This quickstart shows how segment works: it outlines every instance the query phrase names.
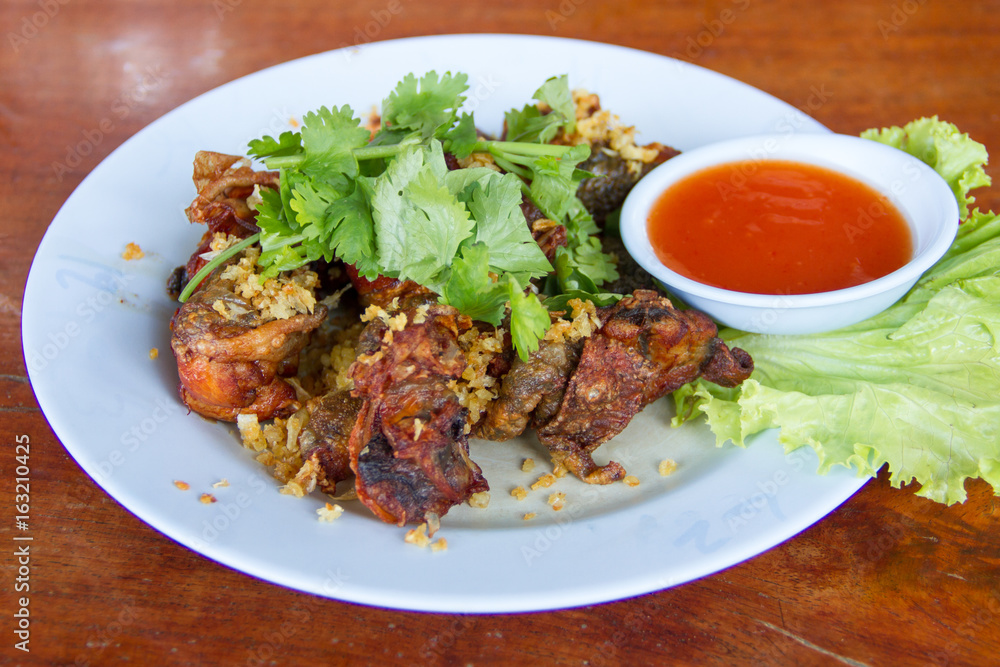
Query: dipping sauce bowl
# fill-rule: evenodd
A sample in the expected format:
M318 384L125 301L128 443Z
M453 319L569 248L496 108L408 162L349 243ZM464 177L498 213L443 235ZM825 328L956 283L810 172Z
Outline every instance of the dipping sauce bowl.
M622 208L620 226L623 242L634 259L672 294L726 326L757 333L804 334L825 332L853 324L878 314L900 299L949 248L957 232L959 220L958 203L946 182L925 163L900 150L860 137L822 133L752 136L708 145L680 154L651 171L632 189ZM852 179L871 190L876 205L842 209L828 231L838 237L817 238L800 254L821 256L844 236L849 243L864 244L868 239L862 232L875 223L869 211L886 206L896 209L909 228L910 261L880 277L839 289L802 293L792 284L762 293L712 284L680 266L686 265L685 252L705 254L718 241L721 250L722 236L704 214L679 221L688 235L705 234L695 242L679 242L668 250L677 271L665 265L650 238L651 216L659 200L692 182L730 163L735 166L728 181L717 184L720 211L725 210L727 225L754 225L748 206L746 214L723 202L759 172L776 165L789 167L814 165ZM754 255L745 272L771 273L774 252ZM780 224L772 230L775 250L786 242ZM809 198L823 196L806 194L799 204L804 209L814 208ZM821 263L814 260L806 264L805 271L823 271ZM683 208L671 215L684 216Z

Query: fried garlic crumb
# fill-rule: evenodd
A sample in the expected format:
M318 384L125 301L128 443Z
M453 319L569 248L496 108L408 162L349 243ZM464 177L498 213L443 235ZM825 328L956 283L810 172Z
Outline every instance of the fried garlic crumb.
M563 492L555 492L549 495L547 503L556 511L560 511L565 505L566 494Z
M149 359L154 360L158 358L159 352L158 348L154 347L149 350Z
M314 272L303 267L289 272L284 272L277 277L262 279L257 262L261 250L252 246L245 250L237 262L226 266L220 275L221 279L233 282L233 292L254 308L264 320L288 319L298 314L312 313L316 304L315 289L319 283L319 276ZM245 309L234 309L232 315L239 315ZM216 311L218 304L213 304Z
M130 241L126 246L125 250L122 254L122 258L128 261L144 258L145 254L138 244Z
M422 523L417 528L411 529L407 532L404 538L404 542L423 548L427 547L430 542L430 539L427 534L428 528L426 523Z
M469 498L468 504L473 507L480 508L485 508L489 505L490 499L490 494L486 491L475 493Z
M202 493L199 499L201 503L206 504L211 504L217 502L217 500L212 494L206 493Z
M438 552L447 550L448 546L447 540L444 538L440 538L429 546L432 552Z
M185 491L190 489L190 485L186 482L178 480L173 481L174 486L180 490Z
M236 419L238 428L243 444L249 449L260 452L267 448L267 441L259 424L257 415L252 413L246 414L238 414Z
M533 458L526 458L523 462L521 468L522 472L531 472L535 466L535 462Z
M660 475L665 477L670 475L674 473L677 469L677 463L672 459L665 459L661 461L658 467L658 471Z
M531 490L536 490L539 488L547 488L552 486L557 480L556 476L551 473L547 473L539 477L537 481L531 485Z
M633 475L626 475L622 481L628 486L633 487L637 487L640 483L639 479Z
M522 486L518 486L511 491L511 495L518 500L523 500L527 497L528 493Z
M231 485L225 477L221 480L213 484L213 488L225 487L229 487Z
M523 520L527 521L535 518L538 515L534 512L529 512L523 515Z
M325 506L316 510L319 522L332 522L341 516L344 512L343 507L338 504L325 503Z
M399 312L398 314L388 319L387 323L389 330L398 332L404 330L407 324L407 317L405 312Z

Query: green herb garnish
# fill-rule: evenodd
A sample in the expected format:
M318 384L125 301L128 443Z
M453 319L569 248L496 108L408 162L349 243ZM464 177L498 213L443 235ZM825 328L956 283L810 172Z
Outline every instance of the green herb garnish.
M467 75L431 72L420 78L408 74L382 103L382 128L372 137L349 106L320 109L305 115L302 130L251 141L248 154L281 173L279 190L261 189L255 199L261 254L262 280L317 260L339 258L371 280L380 275L416 282L438 293L441 301L476 319L499 326L510 308L510 328L516 351L525 360L551 324L548 312L534 293L525 291L529 281L549 275L554 269L532 238L519 204L526 193L547 217L567 226L570 247L559 250L561 266L545 289L550 294L572 289L574 294L598 293L597 285L617 277L613 264L592 235L599 231L575 194L580 181L591 175L576 166L589 156L589 145L567 146L549 144L560 128L570 133L575 125L575 111L565 76L548 80L534 96L553 110L543 115L531 105L506 117L517 133L512 141L480 140L471 114L459 114L467 87ZM446 151L462 159L476 152L489 153L508 174L482 168L448 171L444 156ZM217 257L207 271L222 261Z

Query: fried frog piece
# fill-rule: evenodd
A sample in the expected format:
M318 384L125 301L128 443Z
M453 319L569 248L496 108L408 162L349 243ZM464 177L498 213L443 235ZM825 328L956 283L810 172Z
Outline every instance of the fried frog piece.
M361 335L357 358L351 368L355 395L363 402L349 442L350 462L356 476L355 486L359 499L383 521L400 525L426 521L431 515L442 516L453 506L469 499L472 494L489 489L479 467L469 458L467 427L468 413L448 383L461 378L467 362L457 336L471 327L471 321L450 306L428 305L403 309L391 317L373 319Z

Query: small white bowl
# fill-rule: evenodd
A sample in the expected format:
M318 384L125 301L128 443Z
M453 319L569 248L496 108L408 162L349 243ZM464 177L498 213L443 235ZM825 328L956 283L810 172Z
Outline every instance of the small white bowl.
M821 333L850 325L880 313L901 298L928 268L941 258L956 237L959 219L958 204L947 183L922 161L892 147L854 136L824 133L753 136L707 145L678 155L651 171L632 189L623 206L620 222L622 239L633 259L672 293L727 326L756 333L783 334ZM895 205L910 225L914 247L913 257L905 266L881 278L853 287L821 293L786 295L744 293L706 285L669 270L658 258L649 241L647 229L649 210L661 194L675 182L703 169L717 165L750 160L785 160L822 166L848 175L869 185Z

